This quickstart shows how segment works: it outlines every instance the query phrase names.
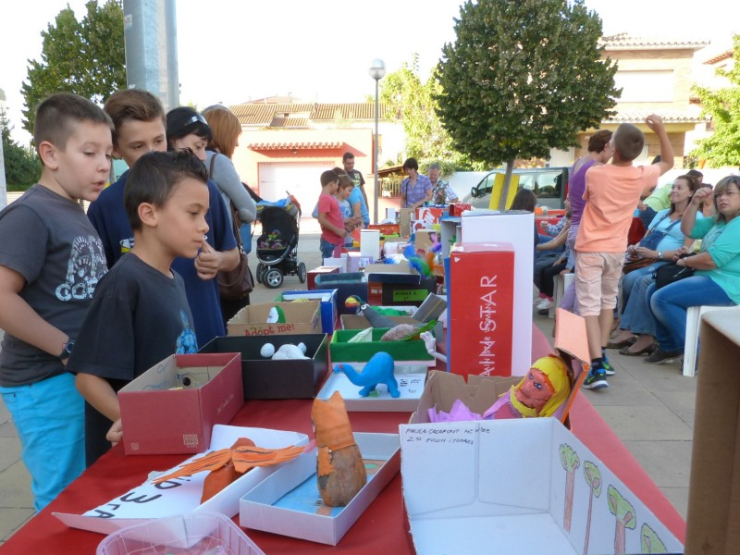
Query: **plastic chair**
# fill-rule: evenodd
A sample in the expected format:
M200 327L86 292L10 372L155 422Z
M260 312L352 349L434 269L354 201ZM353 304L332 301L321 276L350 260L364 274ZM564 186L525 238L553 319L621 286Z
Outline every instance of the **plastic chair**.
M701 317L704 313L715 310L724 310L729 309L740 310L738 306L725 307L711 306L694 306L689 308L687 312L684 353L683 372L683 376L695 377Z

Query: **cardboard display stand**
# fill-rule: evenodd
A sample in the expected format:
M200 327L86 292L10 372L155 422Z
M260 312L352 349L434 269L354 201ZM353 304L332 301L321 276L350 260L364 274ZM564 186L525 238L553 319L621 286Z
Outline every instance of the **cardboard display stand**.
M708 312L702 318L700 337L701 347L699 355L698 376L687 525L686 552L716 555L728 555L740 553L740 434L740 372L738 366L740 355L740 308L728 310Z
M594 554L681 553L683 548L680 542L646 506L577 438L553 417L509 420L400 425L403 491L413 544L418 554L437 555L456 553L499 553L511 555L556 554Z
M217 424L228 424L243 404L241 367L238 355L234 353L218 354L194 354L172 355L145 372L118 391L122 425L125 430L123 444L127 455L174 454L189 454L203 452L211 442L212 427Z

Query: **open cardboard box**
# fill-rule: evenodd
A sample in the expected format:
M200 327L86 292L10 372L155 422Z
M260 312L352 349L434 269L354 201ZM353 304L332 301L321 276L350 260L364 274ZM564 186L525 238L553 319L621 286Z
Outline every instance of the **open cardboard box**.
M316 449L310 455L296 460L297 464L282 468L243 497L240 502L240 525L245 528L259 530L331 545L336 545L399 470L399 435L393 434L354 433L354 437L368 469L368 482L346 507L327 507L322 503L318 490L316 474Z
M417 339L406 341L380 341L381 338L390 328L372 328L372 341L351 343L348 341L362 330L338 330L333 334L330 344L330 359L332 364L339 363L367 363L373 355L379 352L385 352L391 355L396 364L422 363L432 368L436 363L434 357L427 351L423 340Z
M491 421L400 425L403 493L414 549L422 555L440 555L454 553L497 553L512 555L683 553L683 545L637 497L577 438L553 417Z
M278 300L287 301L303 300L306 299L320 302L321 319L320 328L322 333L332 334L334 330L335 325L338 320L337 293L336 289L317 289L310 291L285 291L278 296ZM310 333L319 333L318 329Z
M340 317L341 328L344 330L349 330L358 329L360 330L372 327L371 323L367 319L364 315L348 314L342 314ZM419 322L410 316L389 316L388 318L397 324L412 324L417 325Z
M243 404L241 366L238 355L234 353L216 354L194 354L172 355L154 366L129 383L118 392L122 424L125 430L123 441L126 455L171 454L189 454L203 452L211 442L212 427L217 424L228 424Z
M328 290L335 289L337 292L337 310L340 315L347 314L355 314L360 305L368 302L368 285L363 272L359 271L355 271L342 274L328 274L316 277L316 285L318 289Z
M522 376L503 377L499 376L484 376L471 374L467 376L467 383L462 375L432 370L429 375L425 389L415 413L411 416L410 423L430 423L428 410L435 407L439 411L449 412L456 400L461 399L471 411L477 414L482 414L513 386L521 382ZM555 349L573 371L571 391L567 399L558 409L553 416L568 425L568 414L583 381L587 375L589 355L585 327L585 320L581 317L558 308L556 326Z
M380 384L366 397L362 397L359 393L363 386L352 383L344 372L331 372L317 397L325 401L331 398L334 392L338 391L344 400L347 412L412 412L416 410L420 399L425 390L428 368L425 364L412 365L400 364L395 366L394 371L400 395L398 398L392 398L385 384ZM355 371L361 373L366 364L351 364Z
M686 553L699 553L727 555L740 553L740 375L738 364L740 357L740 307L715 311L710 311L703 315L700 330L700 347L697 380L696 409L694 428L686 539Z
M311 399L315 397L319 385L325 376L328 365L328 339L326 334L313 334L279 335L267 338L263 337L217 337L204 346L200 352L207 353L217 353L228 352L240 354L240 362L243 385L243 399ZM264 344L269 342L278 350L282 345L305 343L307 359L283 360L273 360L262 356L260 352Z
M52 513L69 527L105 534L109 534L119 529L157 519L183 514L209 513L216 512L231 518L239 512L239 499L268 476L277 471L279 466L252 469L204 503L200 504L206 472L198 473L189 478L166 481L166 487L156 486L150 481L163 473L152 473L144 483L114 499L81 515L68 513ZM216 425L213 429L210 451L230 447L240 437L249 437L258 447L271 448L281 448L308 444L308 435L300 433L267 429ZM310 457L309 453L304 453L297 458L282 465L287 466L303 464L302 458ZM203 455L196 455L183 461L183 464ZM175 471L174 467L163 471ZM315 466L315 455L311 460Z
M321 333L322 325L322 316L318 301L304 303L277 302L249 305L240 310L228 323L228 336L266 336L286 334L312 334ZM267 323L269 312L274 307L280 307L285 315L286 323Z
M421 305L430 293L436 293L436 277L423 277L410 267L408 261L403 260L394 264L372 264L365 268L368 284L368 300L371 305Z

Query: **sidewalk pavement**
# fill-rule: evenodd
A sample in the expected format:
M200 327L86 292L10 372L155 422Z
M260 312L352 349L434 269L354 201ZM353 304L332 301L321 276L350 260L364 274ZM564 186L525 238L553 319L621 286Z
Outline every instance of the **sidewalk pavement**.
M695 404L696 378L682 377L678 363L654 366L643 363L641 357L626 357L610 350L610 360L616 374L608 378L610 386L607 390L582 392L642 466L681 515L686 518ZM20 459L20 446L16 430L4 405L0 399L0 545L33 515L33 504L30 489L30 478ZM317 235L308 235L308 226L304 226L299 245L299 258L309 269L321 265ZM254 304L271 301L278 291L257 284L250 301ZM552 334L553 320L535 314L534 321L549 339ZM296 276L286 276L283 288L297 289L301 287ZM255 255L250 255L250 265L256 266Z

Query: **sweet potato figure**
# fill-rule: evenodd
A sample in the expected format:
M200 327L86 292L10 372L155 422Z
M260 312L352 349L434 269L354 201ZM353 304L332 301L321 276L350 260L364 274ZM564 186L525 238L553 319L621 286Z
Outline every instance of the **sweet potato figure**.
M318 489L325 504L334 507L347 505L367 482L367 475L363 459L359 449L355 442L344 401L339 392L335 392L327 402L315 399L312 410L312 416L318 449L317 466Z

